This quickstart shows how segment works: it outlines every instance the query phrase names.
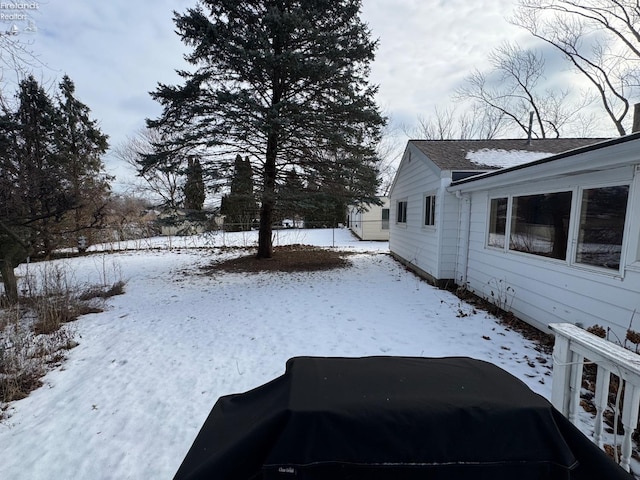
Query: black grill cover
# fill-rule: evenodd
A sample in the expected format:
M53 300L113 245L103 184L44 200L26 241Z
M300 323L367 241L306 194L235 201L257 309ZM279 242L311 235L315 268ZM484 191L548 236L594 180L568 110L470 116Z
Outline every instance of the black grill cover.
M632 479L544 399L515 377L492 364L468 358L420 358L398 357L336 358L298 357L288 360L285 375L246 393L221 397L215 405L176 475L174 480L322 479L397 480L412 479L471 480L586 479Z

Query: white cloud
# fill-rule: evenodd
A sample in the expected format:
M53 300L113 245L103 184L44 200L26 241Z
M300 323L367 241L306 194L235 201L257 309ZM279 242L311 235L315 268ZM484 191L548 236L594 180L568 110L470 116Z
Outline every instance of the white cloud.
M380 46L372 72L372 81L380 85L379 101L384 105L388 105L392 115L397 111L403 115L411 111L414 122L418 115L432 112L435 106L445 107L451 101L450 96L453 91L474 68L483 68L489 52L503 41L525 34L505 21L504 16L510 12L512 2L508 0L470 2L463 0L432 1L406 0L399 2L387 0L364 0L363 17L370 27L374 36L380 38Z
M78 97L88 105L106 133L110 136L112 145L116 145L143 126L145 118L158 116L161 108L147 95L160 82L172 84L179 81L174 69L186 67L182 56L187 50L174 32L173 11L183 12L195 5L195 0L118 0L90 2L86 0L41 0L39 9L33 16L39 31L30 37L32 48L49 67L35 75L46 82L68 74L76 84ZM418 117L433 113L435 107L444 108L451 104L450 94L474 68L485 68L488 53L503 41L527 40L529 34L507 23L505 18L512 10L513 0L363 0L363 18L380 42L370 81L380 86L377 98L385 113L397 123L413 124Z

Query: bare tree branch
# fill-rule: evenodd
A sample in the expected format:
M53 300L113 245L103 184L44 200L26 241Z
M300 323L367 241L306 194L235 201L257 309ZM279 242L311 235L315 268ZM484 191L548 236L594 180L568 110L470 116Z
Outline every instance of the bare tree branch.
M554 137L560 137L582 122L582 111L588 103L583 100L575 101L577 92L544 88L545 74L545 62L541 53L531 50L524 50L516 44L504 43L490 54L489 61L493 69L487 72L473 71L466 79L466 83L456 91L457 99L470 100L476 105L494 111L502 121L526 135L529 134L529 114L533 111L534 125L531 134L536 137L545 138L552 132Z
M626 133L624 122L630 110L630 99L638 89L640 73L640 9L637 1L625 0L532 0L520 0L518 9L510 22L527 30L535 37L554 47L561 52L574 68L585 77L595 90L602 106L621 136Z

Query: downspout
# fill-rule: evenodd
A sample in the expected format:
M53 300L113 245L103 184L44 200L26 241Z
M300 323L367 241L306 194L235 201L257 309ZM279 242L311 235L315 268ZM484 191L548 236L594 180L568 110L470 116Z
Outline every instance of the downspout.
M471 200L469 194L463 194L459 191L456 191L456 197L461 202L460 211L459 246L459 259L457 263L459 267L458 273L459 277L459 286L463 288L467 286L468 265L470 236L471 204Z

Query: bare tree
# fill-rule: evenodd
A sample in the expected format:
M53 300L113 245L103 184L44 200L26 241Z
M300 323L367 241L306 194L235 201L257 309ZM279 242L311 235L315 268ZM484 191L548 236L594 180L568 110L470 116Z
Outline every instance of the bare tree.
M0 32L0 82L18 83L32 73L34 68L46 66L37 56L31 48L31 41L29 41L29 35L21 33L14 24L12 27ZM12 80L7 76L8 72L16 76ZM24 14L28 16L28 11L24 10ZM33 23L29 19L30 25Z
M434 115L426 117L422 115L418 116L418 127L419 137L422 139L435 139L433 140L451 139L456 138L456 119L453 109L440 109L436 107Z
M147 238L158 234L157 217L150 204L147 200L131 195L112 195L109 200L105 222L106 227L103 231L103 236L102 241L106 242L121 241L142 238Z
M376 149L376 156L380 159L378 165L378 176L380 180L379 193L384 196L388 195L400 161L406 141L403 136L401 137L398 127L393 127L390 122L381 130L381 137Z
M495 138L501 134L505 127L504 114L483 104L477 102L472 104L460 113L454 108L441 109L436 107L433 114L429 116L418 116L416 128L404 130L408 136L421 139L434 140L463 139L490 139Z
M160 199L163 205L174 209L181 205L183 200L182 195L182 176L179 170L174 168L172 163L165 162L165 165L159 164L151 168L144 169L141 164L143 156L154 153L154 145L161 142L162 136L157 130L145 128L140 130L133 136L128 137L126 141L114 149L115 156L129 165L136 170L143 181L142 189L144 193Z
M459 139L490 139L497 138L502 133L506 126L504 114L500 112L483 105L474 104L461 114L458 121L460 134Z
M492 111L495 119L493 123L498 125L493 133L499 133L500 127L513 127L526 135L530 133L530 114L533 113L532 135L539 138L560 137L565 130L573 129L573 123L583 123L582 111L590 102L589 98L583 94L578 101L573 100L574 94L568 89L558 90L544 88L545 60L539 52L523 49L516 44L504 43L489 54L489 62L493 69L487 72L476 70L467 77L464 85L457 90L456 98L460 100L470 100L478 107Z
M584 76L595 90L604 109L620 135L624 135L626 131L624 124L630 109L630 98L637 92L640 74L640 9L636 0L519 0L519 7L511 21L515 25L525 28L535 37L558 49L578 72Z

